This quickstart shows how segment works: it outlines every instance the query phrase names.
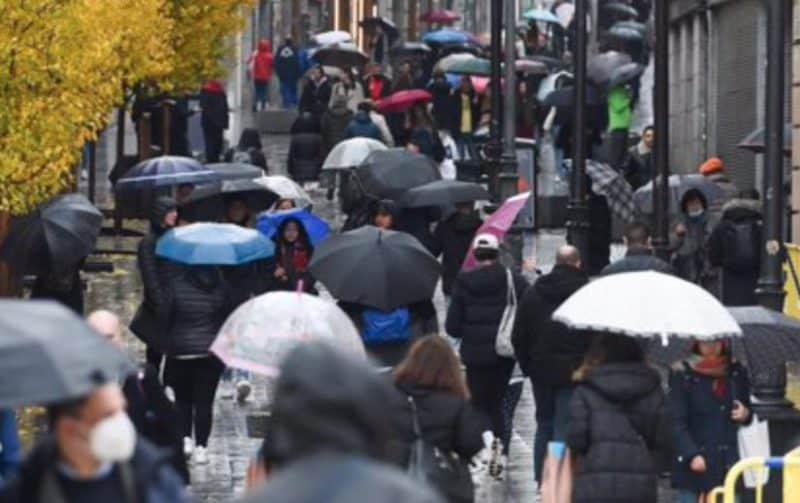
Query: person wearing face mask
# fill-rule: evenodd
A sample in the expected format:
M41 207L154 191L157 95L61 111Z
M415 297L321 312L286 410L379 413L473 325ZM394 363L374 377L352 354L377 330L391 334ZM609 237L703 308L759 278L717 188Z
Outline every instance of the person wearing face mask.
M162 454L145 440L137 438L135 428L125 412L126 403L121 388L115 383L106 383L97 388L87 396L48 406L50 432L34 449L21 467L19 473L0 489L0 501L11 503L104 503L111 502L134 503L177 503L189 501L180 478L170 469L168 456Z
M707 213L708 205L707 200L701 191L692 188L682 197L680 205L681 212L676 223L673 227L670 238L671 262L676 274L683 279L699 284L706 282L708 274L706 251L706 244L711 228Z

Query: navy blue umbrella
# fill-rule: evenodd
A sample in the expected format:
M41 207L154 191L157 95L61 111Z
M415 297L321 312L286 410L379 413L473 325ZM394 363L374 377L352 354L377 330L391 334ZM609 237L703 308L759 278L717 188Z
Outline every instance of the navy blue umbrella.
M311 242L311 245L315 247L321 242L327 238L330 233L329 225L323 220L317 216L304 209L293 209L291 210L266 212L261 214L257 221L257 229L263 233L267 238L273 238L277 233L282 224L287 220L296 220L302 225Z
M197 223L172 229L160 238L156 247L156 255L177 262L189 265L239 265L272 257L274 253L274 243L255 230L231 224L207 223Z
M191 157L173 156L160 156L140 162L119 179L115 187L116 191L136 190L175 186L185 184L199 184L219 181L223 177L216 171L206 167Z

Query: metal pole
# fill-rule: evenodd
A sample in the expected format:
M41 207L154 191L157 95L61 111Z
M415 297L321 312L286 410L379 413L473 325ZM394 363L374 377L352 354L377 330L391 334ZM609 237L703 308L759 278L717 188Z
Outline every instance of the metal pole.
M654 158L656 173L654 178L653 203L655 221L653 243L654 247L661 256L665 255L669 240L669 204L668 181L670 172L669 163L669 54L668 46L669 42L669 13L668 2L659 1L655 3L655 34L654 63L655 77L653 98L654 102L655 149Z
M585 170L585 162L587 153L586 108L586 85L587 41L586 28L587 0L575 0L575 20L576 34L574 94L574 114L572 138L574 147L572 163L572 174L567 226L568 234L568 242L577 247L580 253L584 264L588 264L588 234L589 228L587 198L587 184Z
M125 126L125 119L126 113L125 106L124 104L118 107L117 114L116 147L116 164L120 169L124 161ZM114 230L116 235L120 234L122 227L122 217L120 211L119 205L115 203L114 207L113 220Z
M88 142L88 154L89 158L88 171L88 198L91 203L95 204L96 194L96 172L97 168L96 159L96 141Z
M515 152L516 124L516 75L515 66L516 54L515 41L516 33L515 0L505 0L504 9L505 18L504 77L503 130L503 156L514 158Z
M501 42L502 32L502 12L503 0L491 0L491 11L490 15L491 31L491 50L490 95L491 114L489 132L490 137L484 149L486 168L490 178L489 190L494 200L499 201L501 197L499 187L498 179L501 166L501 157L503 152L501 122L501 96L502 90L501 81L502 77L501 66L503 54Z

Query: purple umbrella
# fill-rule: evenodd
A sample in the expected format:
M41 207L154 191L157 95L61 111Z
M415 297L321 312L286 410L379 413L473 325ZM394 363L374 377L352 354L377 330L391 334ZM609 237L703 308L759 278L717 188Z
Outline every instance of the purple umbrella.
M498 238L498 241L502 242L506 234L515 221L519 213L531 196L531 192L525 192L512 197L506 200L495 212L490 215L476 233L476 235L486 233L492 234ZM472 245L461 269L466 271L474 269L477 264L473 251Z

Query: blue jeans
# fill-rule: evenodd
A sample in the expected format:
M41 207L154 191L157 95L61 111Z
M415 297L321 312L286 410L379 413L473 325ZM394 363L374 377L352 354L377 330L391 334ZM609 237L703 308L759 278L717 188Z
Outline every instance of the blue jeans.
M286 83L282 81L280 84L280 90L282 98L282 101L284 108L293 108L297 107L298 103L297 92L297 82L292 82Z
M536 419L537 425L534 440L534 461L535 477L537 482L541 482L541 476L547 449L547 444L551 441L565 441L570 415L569 407L573 391L573 387L554 388L550 386L538 384L533 384L533 392L536 405Z
M475 148L473 135L471 134L459 133L455 139L458 151L459 157L462 161L467 159L471 160L475 159Z
M255 98L254 109L259 105L264 109L268 103L269 99L269 81L254 81Z

